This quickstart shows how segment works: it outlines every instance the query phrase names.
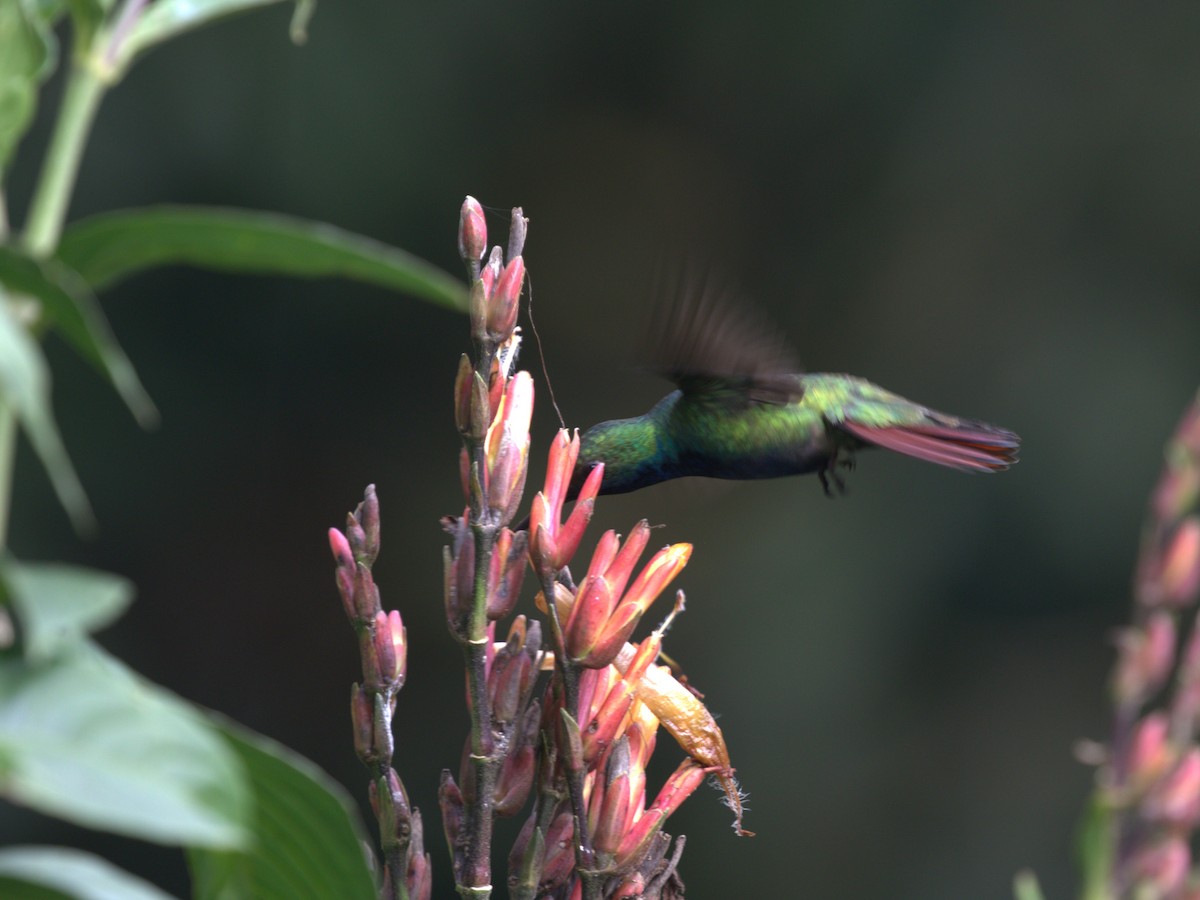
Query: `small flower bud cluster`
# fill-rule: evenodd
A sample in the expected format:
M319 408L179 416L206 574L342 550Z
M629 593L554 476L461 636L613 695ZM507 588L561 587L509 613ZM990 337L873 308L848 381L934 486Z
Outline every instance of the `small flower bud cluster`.
M394 749L392 727L396 693L403 687L407 672L407 635L398 610L383 611L371 568L379 552L379 505L373 484L366 489L363 502L348 516L345 532L330 528L328 535L336 567L335 579L346 613L358 636L364 681L351 686L351 717L356 753L373 776L369 786L370 801L380 827L381 845L389 865L385 869L385 883L403 878L409 898L427 900L431 894L431 874L429 856L424 852L420 812L410 806L406 791L391 764ZM392 871L391 860L396 859L402 871Z
M1115 898L1157 898L1161 900L1200 900L1200 878L1193 865L1190 839L1200 822L1200 631L1195 608L1200 585L1200 519L1195 512L1200 493L1200 397L1183 418L1167 448L1165 469L1153 494L1135 575L1133 624L1119 632L1112 684L1116 723L1111 757L1100 773L1100 802L1113 816L1112 846L1106 850L1113 862L1109 895Z
M460 212L459 251L472 279L470 294L470 312L472 337L478 345L500 346L510 339L514 331L525 273L522 254L527 224L520 209L514 209L506 262L504 251L497 245L483 263L487 244L487 231L482 208L474 198L466 197Z

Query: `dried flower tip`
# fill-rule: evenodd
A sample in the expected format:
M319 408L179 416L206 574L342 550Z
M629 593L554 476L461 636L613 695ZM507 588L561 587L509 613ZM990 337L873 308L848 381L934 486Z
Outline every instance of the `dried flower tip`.
M509 240L507 250L507 255L510 260L522 255L526 238L529 220L523 214L523 208L517 207L512 210L510 222Z
M735 814L734 829L740 835L748 836L752 833L743 830L744 796L736 780L721 730L705 705L696 695L674 677L666 666L650 665L634 685L639 699L675 739L681 748L711 773L725 795L725 802ZM657 652L656 638L651 636L638 647L627 643L613 662L618 670L625 672L644 662L645 653Z

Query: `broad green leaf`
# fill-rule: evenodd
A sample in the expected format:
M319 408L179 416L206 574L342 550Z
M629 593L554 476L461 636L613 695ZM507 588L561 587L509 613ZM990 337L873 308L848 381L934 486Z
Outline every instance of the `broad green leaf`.
M49 371L40 347L14 315L7 290L0 286L0 402L16 414L47 471L59 499L79 531L88 532L94 528L94 517L89 503L67 455L51 413Z
M10 558L0 559L0 581L14 607L21 630L25 657L32 661L46 660L64 646L75 642L87 634L104 628L120 616L132 601L134 593L132 584L119 576L82 567L55 563L23 563Z
M0 4L0 173L6 168L12 154L29 125L35 110L38 86L53 67L56 54L54 41L47 24L28 0L3 0Z
M82 220L67 228L58 251L59 258L97 290L143 269L170 264L187 264L226 271L306 277L343 277L382 286L462 311L468 306L466 285L435 267L399 249L333 226L270 213L217 208L163 206L109 213Z
M9 900L32 900L43 897L68 898L75 900L172 900L171 896L148 882L120 869L98 856L71 848L43 846L14 846L0 849L0 895Z
M49 660L33 662L18 660L0 663L0 794L12 801L83 826L112 831L160 843L240 848L250 840L247 823L251 813L242 765L218 732L190 705L141 678L84 638ZM182 640L178 634L163 639Z
M214 716L214 723L221 728L244 765L254 800L254 845L242 851L217 851L194 848L188 853L193 873L193 898L276 897L319 900L330 897L369 900L377 895L363 853L367 838L358 814L342 788L307 760L275 742Z
M116 46L113 58L118 72L124 69L138 55L153 46L168 40L186 31L203 26L230 15L279 2L281 0L157 0L143 11L125 39ZM290 30L292 40L298 44L305 42L307 23L313 13L316 0L292 0L297 4Z
M118 343L97 300L85 281L57 260L37 261L10 247L0 246L0 281L14 293L26 294L39 300L46 318L79 353L107 377L142 427L152 427L158 423L158 412L139 380L132 364Z

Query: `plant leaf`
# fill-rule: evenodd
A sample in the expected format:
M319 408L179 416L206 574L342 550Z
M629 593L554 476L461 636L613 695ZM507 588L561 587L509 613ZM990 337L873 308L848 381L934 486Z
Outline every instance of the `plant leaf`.
M356 810L342 788L310 762L277 743L214 715L213 723L222 730L246 769L256 812L253 846L238 852L193 848L188 852L193 876L193 898L252 897L324 898L328 897L372 899L377 893L363 854L367 836Z
M53 260L42 262L29 257L12 247L0 246L0 281L13 292L26 294L39 300L46 318L78 352L108 378L139 423L144 427L154 427L158 421L158 412L141 383L131 362L118 343L98 302L86 282L60 262Z
M31 122L36 105L38 86L54 67L56 56L56 44L45 20L33 6L25 0L8 0L0 4L0 173L4 169Z
M208 207L164 206L114 212L85 219L67 228L58 251L59 258L97 290L141 270L166 264L188 264L225 271L312 277L343 277L382 286L462 311L468 306L466 285L433 266L401 250L333 226L271 213Z
M0 401L15 412L48 473L56 493L78 531L86 533L94 529L95 521L89 502L68 457L51 413L49 371L40 347L21 323L14 316L7 291L0 286Z
M1014 900L1044 900L1044 896L1041 891L1040 886L1035 874L1029 871L1021 871L1014 877Z
M117 619L133 600L134 590L129 581L116 575L73 565L50 563L23 563L10 558L0 559L0 581L14 607L23 637L24 655L29 661L47 660L64 646L75 642L89 633L102 629Z
M27 845L0 849L0 895L11 900L31 900L35 897L62 897L74 900L172 900L171 896L148 882L120 869L98 856L71 848Z
M242 766L223 739L191 705L144 680L85 638L47 661L11 660L0 664L0 792L10 800L84 826L116 832L163 844L192 844L239 849L247 843L250 812Z
M158 0L143 11L125 39L117 46L114 59L117 70L122 71L140 53L189 30L209 24L223 17L275 3L281 0ZM294 0L296 7L290 28L291 39L299 45L306 40L306 26L315 8L315 0Z

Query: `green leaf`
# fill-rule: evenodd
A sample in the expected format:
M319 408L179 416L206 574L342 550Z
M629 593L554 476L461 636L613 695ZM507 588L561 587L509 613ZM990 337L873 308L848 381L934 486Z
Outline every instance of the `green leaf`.
M363 854L367 838L359 817L344 790L308 761L276 743L214 715L214 724L221 728L245 767L255 803L254 844L245 850L225 852L192 848L189 853L195 898L274 897L320 900L328 897L373 899L377 894Z
M21 628L25 657L32 661L48 659L66 645L74 643L87 634L102 629L117 619L133 600L133 584L119 576L82 567L51 563L23 563L10 558L0 559L0 581L13 605Z
M43 897L63 897L78 900L172 900L171 896L148 882L131 874L92 854L70 848L41 846L15 846L0 849L0 895L10 900L31 900Z
M50 660L35 662L15 660L0 664L0 794L12 801L84 826L111 831L165 844L195 844L237 849L247 844L250 811L241 764L222 738L192 706L142 679L85 638Z
M1021 871L1014 877L1014 900L1044 900L1036 875L1029 871Z
M382 286L465 312L467 305L466 285L433 266L401 250L333 226L269 213L217 208L163 206L109 213L82 220L67 229L58 251L59 258L97 290L141 270L166 264L188 264L225 271L310 277L343 277Z
M35 109L39 83L53 70L56 57L56 45L45 20L28 0L6 0L0 3L0 171L4 171L13 152L28 128Z
M49 371L40 347L27 330L16 318L6 290L0 286L0 401L15 412L48 473L55 491L78 531L85 533L94 529L95 520L89 503L65 450L51 412Z
M224 17L275 3L281 0L158 0L143 11L125 39L116 46L113 58L118 71L124 69L138 55L148 49L192 29L204 26ZM292 0L297 4L290 28L291 39L298 44L305 42L307 23L314 10L316 0Z
M152 427L158 423L158 412L142 385L130 361L118 343L96 298L84 280L57 260L38 261L11 247L0 246L0 281L14 293L26 294L39 300L48 322L59 331L75 350L107 377L142 427Z

